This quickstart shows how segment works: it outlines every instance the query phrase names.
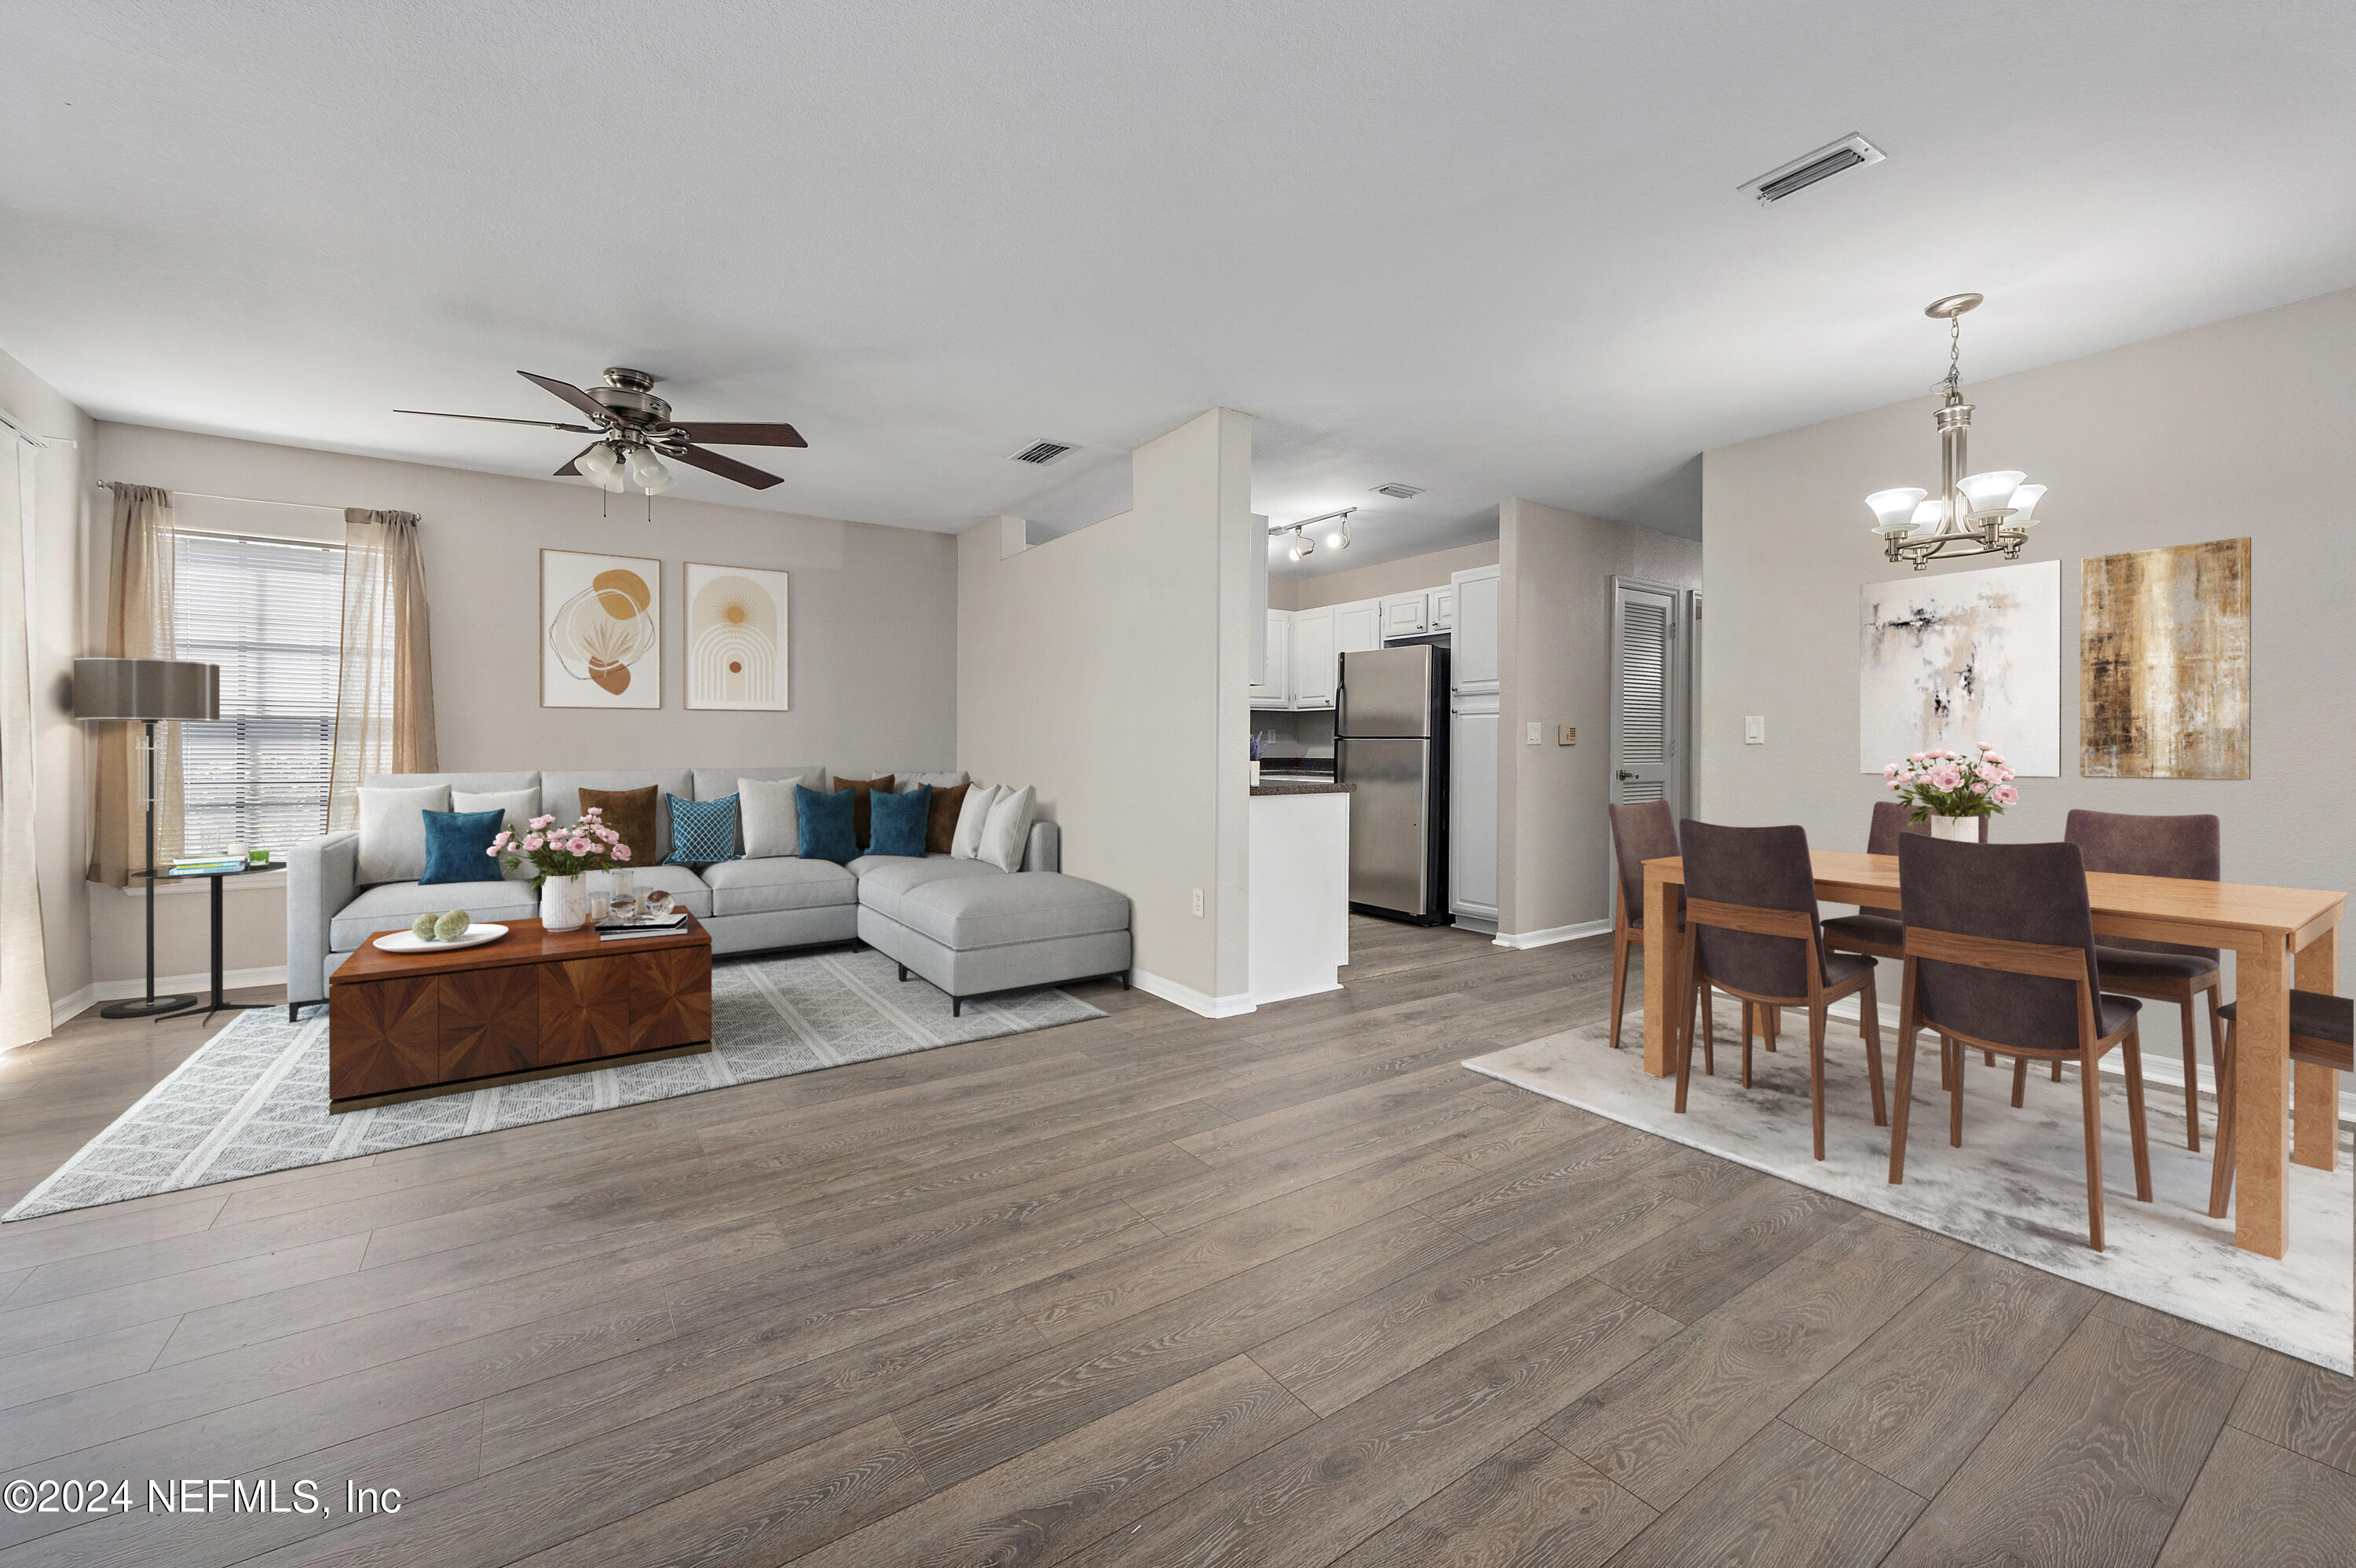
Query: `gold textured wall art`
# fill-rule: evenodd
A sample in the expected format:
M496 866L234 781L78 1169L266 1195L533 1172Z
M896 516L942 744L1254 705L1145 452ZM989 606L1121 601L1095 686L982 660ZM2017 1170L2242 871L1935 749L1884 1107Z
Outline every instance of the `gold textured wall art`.
M2250 777L2250 539L2246 538L2088 558L2082 562L2081 677L2081 773L2092 777L2244 779Z
M658 560L546 549L541 550L541 706L650 709L661 706L659 630L661 569Z
M788 709L787 650L788 573L779 571L687 562L685 566L686 609L684 705L690 709L780 711Z

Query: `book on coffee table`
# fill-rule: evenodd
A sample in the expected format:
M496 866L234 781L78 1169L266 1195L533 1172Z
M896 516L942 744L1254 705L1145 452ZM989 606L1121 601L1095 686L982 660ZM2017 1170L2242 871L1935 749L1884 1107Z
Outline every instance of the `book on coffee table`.
M600 940L624 940L639 937L675 933L683 928L689 917L685 911L677 911L661 918L624 923L609 921L598 923L595 928Z

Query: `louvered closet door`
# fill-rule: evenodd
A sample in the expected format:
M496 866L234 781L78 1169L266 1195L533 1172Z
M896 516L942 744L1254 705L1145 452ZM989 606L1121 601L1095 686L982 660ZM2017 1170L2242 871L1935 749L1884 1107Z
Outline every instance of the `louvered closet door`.
M1675 802L1676 738L1679 719L1676 684L1676 598L1672 592L1615 581L1612 651L1611 803Z

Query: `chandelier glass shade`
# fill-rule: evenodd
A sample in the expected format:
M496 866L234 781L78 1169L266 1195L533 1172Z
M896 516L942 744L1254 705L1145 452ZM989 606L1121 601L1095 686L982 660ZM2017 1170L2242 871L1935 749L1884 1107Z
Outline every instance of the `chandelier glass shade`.
M1960 394L1959 317L1983 302L1976 293L1945 297L1925 307L1925 315L1950 322L1952 356L1933 419L1941 442L1942 467L1940 489L1935 493L1911 486L1872 492L1864 500L1875 517L1873 531L1883 542L1887 559L1922 570L1933 560L1993 554L2015 560L2037 520L2033 513L2047 486L2024 483L2026 474L2016 470L1967 471L1968 435L1973 408Z

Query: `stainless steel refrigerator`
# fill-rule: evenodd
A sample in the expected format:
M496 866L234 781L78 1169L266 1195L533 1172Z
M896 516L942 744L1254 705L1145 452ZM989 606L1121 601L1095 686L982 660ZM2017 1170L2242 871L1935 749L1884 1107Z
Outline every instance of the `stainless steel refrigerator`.
M1448 650L1425 644L1344 653L1335 703L1335 779L1356 786L1350 803L1349 898L1353 910L1429 925L1448 919Z

